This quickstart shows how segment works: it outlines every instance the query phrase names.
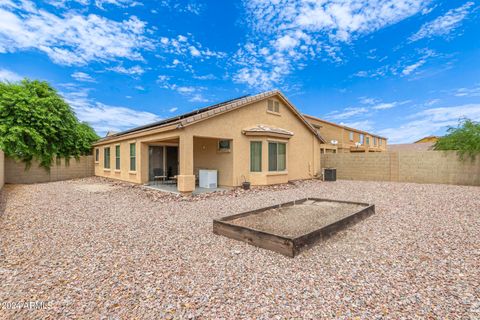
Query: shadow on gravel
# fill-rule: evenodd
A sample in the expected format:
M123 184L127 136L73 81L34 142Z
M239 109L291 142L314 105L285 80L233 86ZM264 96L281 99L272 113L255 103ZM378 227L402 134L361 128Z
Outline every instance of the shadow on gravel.
M2 217L6 207L7 195L6 197L5 185L0 191L0 218Z

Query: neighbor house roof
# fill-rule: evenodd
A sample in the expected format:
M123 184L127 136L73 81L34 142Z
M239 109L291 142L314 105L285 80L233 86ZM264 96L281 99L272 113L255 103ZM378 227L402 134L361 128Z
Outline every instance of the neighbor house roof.
M331 125L341 128L343 128L350 131L354 131L359 133L368 134L368 135L380 138L387 140L387 138L376 134L372 134L372 133L354 128L339 124L324 120L325 119L320 119L320 118L305 114L303 114L304 117L308 119L308 118L314 120L325 123Z
M432 136L427 136L420 139L414 142L415 143L423 143L436 141L440 138L438 136L430 135Z
M278 90L273 90L253 95L243 96L202 108L177 116L121 132L105 137L96 142L95 144L99 144L106 141L115 140L121 137L136 133L144 132L162 127L173 126L173 129L179 129L195 123L224 113L233 110L237 109L263 99L277 95L281 98L284 102L319 140L325 143L325 141L318 132L303 116L289 100Z

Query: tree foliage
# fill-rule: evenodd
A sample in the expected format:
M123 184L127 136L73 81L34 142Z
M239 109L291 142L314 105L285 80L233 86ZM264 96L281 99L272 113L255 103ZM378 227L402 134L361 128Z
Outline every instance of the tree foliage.
M458 127L450 127L447 132L447 134L439 139L434 146L434 150L457 150L462 158L466 155L473 158L480 153L480 123L468 119L464 119L459 123Z
M71 108L56 91L47 82L26 79L17 83L6 83L0 82L0 147L6 155L17 160L24 161L28 167L33 160L38 160L41 166L48 170L56 157L58 159L64 158L67 162L71 157L77 157L91 153L91 144L99 138L92 128L88 124L79 122Z

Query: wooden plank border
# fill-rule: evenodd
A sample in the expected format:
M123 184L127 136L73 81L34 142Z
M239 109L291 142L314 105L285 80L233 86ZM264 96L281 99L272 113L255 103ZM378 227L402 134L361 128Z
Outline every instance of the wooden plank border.
M213 220L213 234L222 235L230 238L248 243L252 245L277 252L290 257L294 257L306 248L311 246L318 241L323 240L359 221L375 213L375 206L371 204L366 203L316 198L305 198L276 205L236 214ZM287 237L247 227L236 225L230 221L247 216L256 214L260 214L268 210L300 204L310 200L321 202L333 202L360 205L366 207L319 229L298 237Z

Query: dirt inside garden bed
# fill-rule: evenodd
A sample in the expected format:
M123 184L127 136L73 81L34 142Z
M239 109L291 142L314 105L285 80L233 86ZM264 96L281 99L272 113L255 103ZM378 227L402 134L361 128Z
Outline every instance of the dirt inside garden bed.
M319 201L309 200L299 204L266 210L260 213L242 217L229 221L230 223L241 226L286 237L298 237L322 228L344 218L365 208L365 206L358 204L324 201Z

